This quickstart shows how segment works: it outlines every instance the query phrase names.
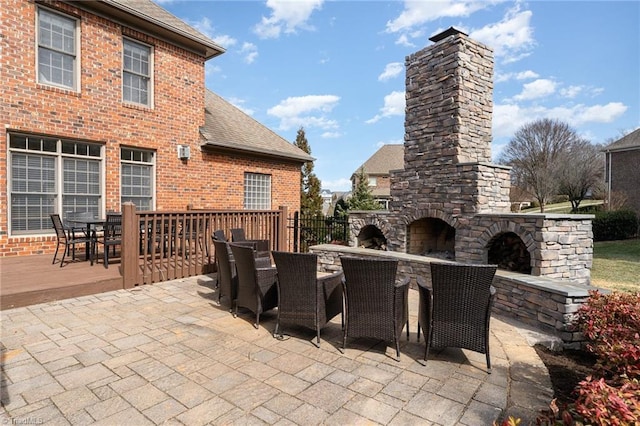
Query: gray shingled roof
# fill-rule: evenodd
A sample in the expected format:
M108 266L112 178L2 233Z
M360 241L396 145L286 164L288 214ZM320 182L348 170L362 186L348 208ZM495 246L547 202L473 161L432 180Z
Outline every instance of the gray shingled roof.
M388 175L390 170L404 169L404 144L388 144L383 146L377 151L353 173L355 174L363 167L366 174L370 176L373 175Z
M112 17L121 20L144 30L150 29L155 33L165 35L185 45L189 44L197 46L199 50L207 60L226 51L210 38L175 16L151 0L100 0L102 1L72 2L78 6L103 12Z
M206 90L205 103L205 124L200 131L205 140L203 147L205 149L238 152L242 152L246 154L282 158L302 163L314 160L310 155L278 135L213 92Z
M617 140L604 148L604 151L617 151L631 149L636 148L640 148L640 128Z

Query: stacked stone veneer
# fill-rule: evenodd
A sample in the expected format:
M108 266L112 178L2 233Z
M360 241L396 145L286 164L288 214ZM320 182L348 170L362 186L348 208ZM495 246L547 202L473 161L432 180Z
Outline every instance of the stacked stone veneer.
M510 167L491 164L491 128L493 84L493 55L490 49L455 30L448 30L432 39L434 44L406 58L406 99L404 169L391 172L391 201L389 211L363 212L350 212L350 245L355 246L361 230L367 226L375 226L385 235L388 250L407 253L411 237L411 224L423 218L438 218L455 229L455 260L467 263L486 263L489 246L495 238L507 232L515 233L522 240L530 254L532 275L571 280L575 284L588 285L592 258L591 215L530 215L509 213Z
M498 270L493 282L497 294L493 313L514 318L537 329L544 331L561 339L565 348L579 348L583 340L583 336L572 327L572 321L576 312L589 296L587 287L570 284L563 280L545 277L539 277ZM312 246L310 250L318 255L318 270L322 272L332 272L341 269L340 256L347 255L371 258L393 258L398 260L398 275L402 277L409 276L411 280L411 286L416 289L416 276L423 276L429 286L431 281L430 266L431 262L447 262L440 259L397 252L374 250L333 245Z

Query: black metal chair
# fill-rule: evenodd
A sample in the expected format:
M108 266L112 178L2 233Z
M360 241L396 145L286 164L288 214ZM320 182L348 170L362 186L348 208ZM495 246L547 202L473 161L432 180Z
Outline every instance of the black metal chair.
M105 268L108 268L109 262L109 248L112 248L112 256L116 256L116 247L122 245L122 214L107 214L106 220L103 226L102 235L95 235L93 239L94 248L92 250L92 256L98 257L97 243L103 245L104 260L103 263Z
M347 337L367 337L394 342L398 362L400 355L399 341L405 324L407 328L407 339L409 339L408 302L409 276L396 283L398 261L393 259L377 259L342 256L341 261L344 273L345 309L345 324L343 336L343 349L346 348Z
M228 241L223 230L217 229L219 230L215 230L212 235L212 239L215 241L219 241L228 242Z
M91 247L92 241L91 237L86 235L84 231L78 228L69 227L65 227L59 214L52 214L50 215L57 238L57 243L52 264L56 264L55 263L60 246L63 245L64 249L60 263L60 267L64 265L64 260L68 252L71 250L72 260L75 260L75 244L82 244ZM82 233L79 235L76 233Z
M222 298L227 298L229 301L230 311L232 311L235 306L238 288L238 282L235 265L230 254L229 243L222 241L215 240L213 241L215 252L215 259L217 271L218 299L218 303L221 303Z
M418 339L419 340L421 327L424 331L426 344L424 359L426 362L431 348L458 347L485 354L488 372L491 372L489 345L489 330L491 311L495 298L495 289L492 285L497 266L491 265L457 264L431 263L431 290L422 277L418 277L419 298Z
M241 307L251 310L256 316L256 321L253 326L258 328L259 324L260 314L276 307L278 302L277 287L276 283L277 279L277 272L275 267L257 267L255 255L253 248L231 243L229 243L234 258L238 280L238 290L234 316L237 316L238 308Z
M320 329L337 315L341 314L344 325L343 306L342 270L318 277L317 266L317 255L310 253L298 253L275 251L272 252L278 275L278 302L277 321L273 337L277 337L282 322L292 323L310 328L316 331L317 346L320 345Z

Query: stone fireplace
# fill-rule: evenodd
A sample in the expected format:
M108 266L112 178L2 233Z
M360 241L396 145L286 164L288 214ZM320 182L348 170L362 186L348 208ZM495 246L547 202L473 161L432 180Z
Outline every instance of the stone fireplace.
M591 215L522 214L510 213L510 168L491 163L493 72L493 53L489 48L471 39L460 31L451 28L431 38L432 45L406 57L406 98L404 152L404 169L391 171L391 200L389 210L349 212L351 246L373 248L459 261L465 263L496 263L502 269L539 276L567 279L576 284L589 285L592 249ZM383 241L376 246L369 246L370 241Z

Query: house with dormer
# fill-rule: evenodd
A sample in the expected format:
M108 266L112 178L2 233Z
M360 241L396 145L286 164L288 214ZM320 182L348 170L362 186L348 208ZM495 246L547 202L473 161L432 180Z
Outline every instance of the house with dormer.
M133 202L138 210L182 210L189 208L226 209L275 209L285 205L291 212L299 209L299 192L292 186L299 185L301 164L313 158L206 88L205 63L226 52L223 47L149 0L43 1L5 0L3 19L3 50L1 58L3 135L0 153L0 256L52 253L56 243L49 214L87 210L100 217L109 211L119 211L124 202Z
M404 168L404 145L400 144L384 144L351 175L352 188L357 187L360 170L363 170L368 180L368 185L375 200L379 202L384 209L388 209L391 197L390 192L390 172L393 170L399 170Z

